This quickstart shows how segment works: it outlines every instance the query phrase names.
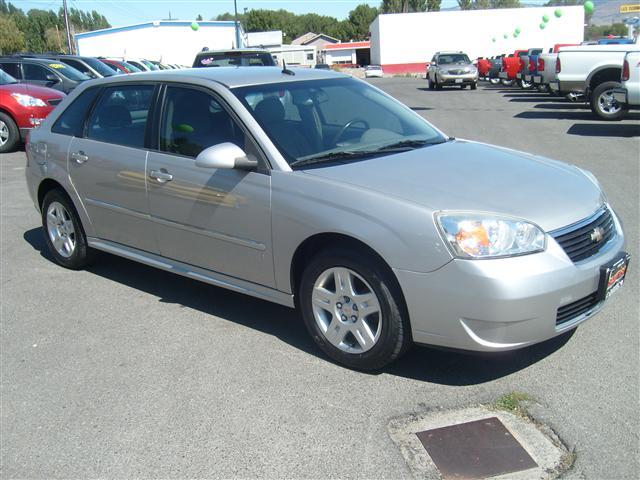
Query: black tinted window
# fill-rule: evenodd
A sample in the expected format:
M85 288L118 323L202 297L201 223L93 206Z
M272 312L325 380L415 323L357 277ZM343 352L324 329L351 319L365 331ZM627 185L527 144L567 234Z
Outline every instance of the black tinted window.
M83 63L73 59L61 59L61 63L62 62L74 68L88 76L92 77L94 76L87 66L83 64Z
M95 140L134 147L143 147L148 112L154 88L150 85L124 85L105 89L92 113L88 124L87 137Z
M245 135L222 106L210 95L204 91L186 88L174 87L168 87L160 130L160 149L166 152L195 157L204 149L210 146L225 142L231 142L248 151L245 145Z
M7 62L5 63L0 63L0 68L5 72L18 80L22 78L22 74L21 76L20 71L19 64L17 63Z
M49 81L47 78L48 75L54 75L43 67L39 65L34 64L24 63L23 66L24 78L27 80L45 81Z
M90 88L82 93L73 101L56 121L52 128L52 132L60 134L81 137L85 118L87 117L88 111L98 92L98 88Z

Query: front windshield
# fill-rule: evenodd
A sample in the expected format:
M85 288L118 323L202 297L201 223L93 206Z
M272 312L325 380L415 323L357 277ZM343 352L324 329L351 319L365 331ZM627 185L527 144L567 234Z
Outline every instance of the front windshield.
M91 79L90 77L82 73L76 69L64 63L60 62L52 62L47 64L47 66L54 69L67 78L76 81L80 82Z
M455 64L459 63L461 64L466 63L470 63L469 57L465 54L447 54L445 55L440 55L438 61L439 64Z
M300 81L235 88L233 92L245 105L291 166L323 159L351 158L392 153L393 148L404 150L447 141L444 136L411 110L362 81L350 78Z
M86 57L82 59L101 75L104 77L112 76L116 74L115 72L102 62L96 58Z
M4 85L9 84L18 83L18 80L17 80L13 77L2 70L0 68L0 85Z

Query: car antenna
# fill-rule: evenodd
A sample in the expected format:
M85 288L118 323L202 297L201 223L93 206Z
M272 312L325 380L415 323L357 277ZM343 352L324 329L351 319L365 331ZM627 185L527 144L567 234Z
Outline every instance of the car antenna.
M285 74L294 76L295 74L295 72L287 68L285 60L283 58L282 64L283 62L283 66L282 73Z

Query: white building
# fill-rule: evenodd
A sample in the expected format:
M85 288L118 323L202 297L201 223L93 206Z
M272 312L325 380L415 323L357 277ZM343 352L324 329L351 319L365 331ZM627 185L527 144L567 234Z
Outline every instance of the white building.
M78 54L89 56L122 57L139 57L151 60L191 66L196 55L204 47L214 50L235 48L237 46L235 25L234 21L202 21L198 22L184 21L154 21L149 22L76 34L75 38ZM241 31L239 47L244 47L245 33ZM192 28L197 23L197 28Z
M547 49L558 43L581 43L584 37L584 6L567 7L547 7L433 12L379 15L370 25L371 41L371 64L381 64L386 73L424 72L425 66L437 51L452 50L466 52L470 58L488 57L504 53L512 53L517 49L534 48L538 47ZM561 10L561 17L556 17L554 13L556 9ZM541 23L546 23L544 29L539 28ZM520 32L514 37L517 28ZM549 20L544 22L543 16Z
M321 48L321 56L324 62L329 65L343 65L347 66L356 65L368 65L370 62L370 41L363 41L361 42L353 42L326 44Z
M281 45L277 47L269 47L267 48L271 53L277 65L282 65L282 61L284 60L288 66L294 66L313 67L317 62L317 50L315 45Z

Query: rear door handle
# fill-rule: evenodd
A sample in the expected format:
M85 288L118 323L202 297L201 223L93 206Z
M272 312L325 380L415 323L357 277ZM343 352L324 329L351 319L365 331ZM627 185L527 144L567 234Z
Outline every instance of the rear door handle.
M85 155L83 151L78 151L80 152L75 152L71 154L71 158L78 164L82 164L88 161L89 157Z
M165 183L170 181L173 179L173 175L169 174L166 170L162 169L160 170L153 170L149 173L149 177L155 180L159 183Z

